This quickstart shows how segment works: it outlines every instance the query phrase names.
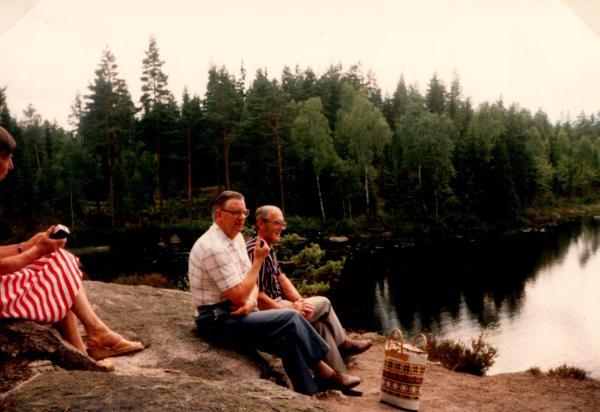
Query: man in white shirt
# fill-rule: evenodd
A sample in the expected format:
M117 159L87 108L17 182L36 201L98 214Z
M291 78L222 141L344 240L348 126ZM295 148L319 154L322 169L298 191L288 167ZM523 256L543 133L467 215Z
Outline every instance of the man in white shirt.
M346 392L360 383L360 378L335 371L322 361L330 348L298 312L288 309L256 311L258 270L271 248L261 240L254 254L254 262L250 263L241 233L248 213L243 196L239 192L225 191L218 196L213 205L213 225L195 243L190 253L188 270L193 302L198 308L196 322L200 334L210 341L234 342L266 351L281 357L286 371L296 391L305 394L313 394L319 390L336 389Z

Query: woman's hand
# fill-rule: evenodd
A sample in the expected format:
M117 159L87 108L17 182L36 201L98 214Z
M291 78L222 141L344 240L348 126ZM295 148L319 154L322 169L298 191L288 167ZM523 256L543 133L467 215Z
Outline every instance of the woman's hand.
M52 239L49 237L52 233L54 229L54 225L45 232L41 232L33 236L30 240L35 242L31 247L31 251L37 255L36 257L40 257L53 252L60 248L64 248L66 242L66 238L62 239Z
M47 232L40 232L38 233L37 233L29 239L21 244L23 251L25 251L29 249L35 245L41 238L45 236Z

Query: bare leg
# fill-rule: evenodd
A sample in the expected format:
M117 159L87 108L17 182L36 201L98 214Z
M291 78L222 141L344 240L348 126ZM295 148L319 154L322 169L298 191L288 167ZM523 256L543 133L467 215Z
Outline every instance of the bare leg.
M93 339L97 344L109 346L115 344L121 339L120 335L113 332L96 314L93 310L87 298L87 296L82 286L71 309L72 311L82 323L87 333L88 340Z
M80 334L75 315L70 311L69 311L64 319L54 324L55 327L59 332L64 339L84 353L86 353L86 346L83 341Z

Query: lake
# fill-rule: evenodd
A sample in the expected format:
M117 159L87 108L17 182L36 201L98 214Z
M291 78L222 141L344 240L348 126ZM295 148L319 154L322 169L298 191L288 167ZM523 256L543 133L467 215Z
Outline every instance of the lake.
M485 242L472 243L459 241L451 245L404 249L390 241L387 245L375 244L350 254L342 279L334 290L333 301L340 318L347 327L360 330L375 330L385 333L399 326L409 338L424 330L438 337L469 342L483 332L485 341L499 349L498 356L488 375L526 370L531 367L539 367L544 371L565 364L585 369L591 377L600 378L600 220L588 219L583 221L563 224L544 232L525 233Z
M413 337L424 330L438 337L462 340L467 344L483 331L485 341L498 348L499 354L488 374L523 371L531 367L539 367L544 371L565 364L585 369L593 377L600 379L600 226L600 220L591 218L559 225L543 232L522 233L483 242L469 242L462 240L433 246L404 248L390 240L372 242L364 240L339 244L321 242L330 259L343 254L348 257L341 280L331 291L331 299L342 322L349 329L388 333L392 328L401 327L407 337ZM188 248L182 244L173 248L145 236L144 242L139 239L126 239L113 247L110 254L94 254L81 257L86 272L94 279L110 280L120 273L162 273L174 279L186 273Z

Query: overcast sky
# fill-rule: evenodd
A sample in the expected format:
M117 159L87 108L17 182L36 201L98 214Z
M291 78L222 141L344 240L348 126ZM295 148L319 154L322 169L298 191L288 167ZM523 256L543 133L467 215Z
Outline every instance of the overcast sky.
M464 95L477 104L502 98L506 104L515 103L534 112L541 108L554 120L575 119L582 110L588 115L600 112L600 2L593 0L363 0L213 0L0 0L0 87L5 87L9 108L13 116L23 119L23 110L30 104L46 119L66 127L70 108L78 91L85 95L106 47L115 55L121 77L125 79L135 102L139 104L141 68L150 36L155 35L171 90L180 102L185 85L194 94L204 95L209 64L224 65L237 77L242 61L247 71L247 87L259 67L266 67L270 77L280 78L283 66L311 67L319 76L332 64L341 63L346 70L359 60L365 69L373 71L384 94L392 94L401 74L409 84L416 84L423 93L434 72L449 86L454 70L460 76Z

